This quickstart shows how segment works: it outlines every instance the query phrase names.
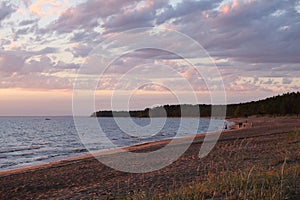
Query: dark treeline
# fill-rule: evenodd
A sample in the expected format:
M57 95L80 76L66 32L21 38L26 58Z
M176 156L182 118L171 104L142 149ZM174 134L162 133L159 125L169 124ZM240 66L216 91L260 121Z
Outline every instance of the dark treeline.
M264 99L265 100L254 101L245 103L233 104L227 105L226 112L228 117L245 117L253 115L257 115L261 116L268 115L273 116L296 115L300 115L300 92L293 92ZM167 105L151 108L147 108L143 110L131 111L99 111L92 114L93 117L134 117L196 117L210 117L212 112L212 106L204 104L196 105L191 105L185 104L183 105ZM215 105L214 109L218 114L218 110L223 110L225 106L223 105Z

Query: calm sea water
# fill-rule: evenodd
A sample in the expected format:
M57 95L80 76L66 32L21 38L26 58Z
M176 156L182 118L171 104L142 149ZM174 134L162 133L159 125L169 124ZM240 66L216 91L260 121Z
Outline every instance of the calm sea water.
M116 148L116 147L98 139L97 142L84 145L83 144L75 128L73 117L0 117L0 171L3 171L56 161L84 154L88 152L86 146L89 150L98 151ZM118 127L113 118L98 118L99 123L106 135L113 144L119 147L129 146L135 144L171 138L175 136L180 124L180 118L156 119L157 120L165 120L163 128L155 130L155 134L149 135L142 135L139 138L140 130L129 125L122 130ZM209 124L209 119L190 118L184 120L190 120L191 124L195 122L199 123L197 133L202 133L207 132ZM150 123L150 119L144 118L133 118L133 121L140 126L145 128ZM182 134L176 137L186 136L195 134L197 132L190 130L188 126L183 128ZM87 125L85 129L87 133L92 132L96 133ZM84 118L85 121L95 120L95 118ZM220 126L216 126L214 130L220 130ZM125 134L129 132L133 134ZM97 133L92 136L97 136ZM217 122L221 120L214 120Z

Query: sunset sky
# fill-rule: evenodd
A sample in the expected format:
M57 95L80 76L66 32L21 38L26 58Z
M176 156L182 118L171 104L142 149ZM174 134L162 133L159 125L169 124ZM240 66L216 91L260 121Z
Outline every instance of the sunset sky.
M15 0L8 1L1 0L0 7L0 116L49 115L72 115L72 98L74 82L80 66L85 63L91 50L106 39L134 28L151 27L156 27L179 31L197 41L208 53L214 61L222 76L228 102L240 102L256 100L290 91L300 91L300 0L202 0L198 1L162 0L149 1L121 0ZM109 75L98 84L96 109L109 109L110 95L114 89L115 78L124 74L129 70L146 62L158 63L168 65L177 70L184 77L190 81L203 103L209 103L207 88L199 81L195 81L195 71L189 67L179 58L163 51L147 50L135 52L120 58L113 63ZM159 104L176 103L174 97L168 91L156 86L150 85L141 89L132 96L131 109L138 109ZM174 82L174 87L184 93L185 89L180 87L179 83ZM210 68L210 63L203 62L198 66ZM177 47L182 49L187 48L185 44L178 42Z

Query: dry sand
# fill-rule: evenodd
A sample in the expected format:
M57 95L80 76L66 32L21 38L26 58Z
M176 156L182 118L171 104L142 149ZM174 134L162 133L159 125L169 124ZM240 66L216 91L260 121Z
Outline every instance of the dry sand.
M289 164L299 164L300 158L300 143L292 140L287 133L288 132L296 129L300 129L300 118L295 117L283 118L247 118L248 122L253 122L253 127L245 129L231 130L223 132L214 149L203 159L198 159L198 154L204 137L201 135L197 136L192 144L189 148L177 161L166 167L157 171L141 174L133 174L117 171L102 164L92 156L88 155L64 161L23 169L9 171L0 173L0 199L47 199L51 198L60 199L95 199L118 196L118 197L139 192L152 193L165 193L190 184L205 180L207 173L217 173L223 169L237 170L246 166L258 166L268 168L278 168L284 159L288 158ZM166 145L168 140L150 143L129 148L130 151L140 152L151 151L158 149ZM236 122L243 122L247 119L230 119ZM119 152L106 152L106 156L113 153Z

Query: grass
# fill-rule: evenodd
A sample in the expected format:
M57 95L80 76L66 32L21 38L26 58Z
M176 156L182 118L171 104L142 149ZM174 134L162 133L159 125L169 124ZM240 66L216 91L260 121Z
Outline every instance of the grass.
M181 188L175 191L172 191L167 194L162 194L158 195L153 192L153 195L147 196L141 193L127 198L135 200L142 199L165 199L184 200L225 199L229 200L240 199L248 199L279 200L288 199L293 200L300 199L300 165L297 158L298 150L290 152L286 152L284 159L281 154L271 160L270 160L267 168L259 164L250 168L243 168L237 167L237 169L231 170L229 166L219 171L208 173L205 180ZM229 154L228 157L237 164L243 162L241 158L249 153L245 151L250 143L242 140L238 146L235 152ZM286 145L291 143L296 143L300 142L300 130L289 131L286 135L287 137ZM285 145L284 149L288 149ZM276 165L274 165L274 161L276 161Z
M185 200L220 199L234 200L237 199L251 199L255 200L264 199L268 200L299 199L300 195L300 165L290 167L284 162L280 169L269 171L262 171L253 167L247 170L240 170L236 172L223 171L218 174L208 174L207 180L187 186L175 191L173 191L167 194L156 195L154 191L152 195L145 195L145 193L139 193L132 196L124 198L125 199L139 200L140 199L162 199Z
M203 175L203 179L198 179L197 181L170 191L166 193L157 193L153 187L148 192L142 191L134 191L123 197L114 198L110 197L106 199L113 199L136 200L147 199L154 200L159 199L182 200L195 200L220 199L233 200L237 199L258 200L285 200L283 199L295 200L300 199L300 169L299 156L300 130L294 130L283 135L284 139L280 140L280 142L268 147L271 148L272 156L269 151L267 154L260 154L257 150L259 144L250 140L246 140L236 141L224 147L220 145L224 161L221 168L219 162L207 166L207 170L199 171ZM252 164L251 160L253 156L257 157L256 162ZM250 159L250 164L245 164ZM217 158L220 162L223 158ZM252 152L256 152L254 156Z
M288 134L287 134L289 139L294 141L295 142L299 142L300 140L300 130L299 129L292 131L288 132Z

